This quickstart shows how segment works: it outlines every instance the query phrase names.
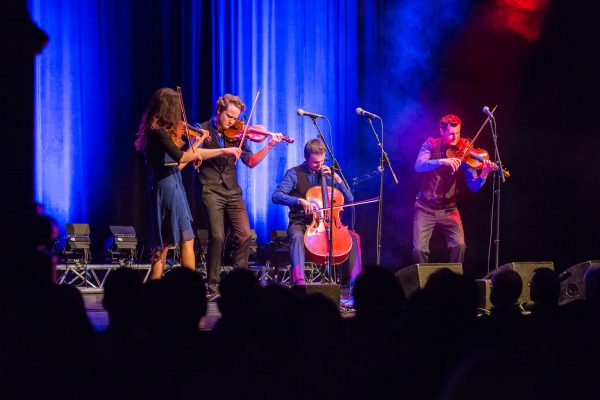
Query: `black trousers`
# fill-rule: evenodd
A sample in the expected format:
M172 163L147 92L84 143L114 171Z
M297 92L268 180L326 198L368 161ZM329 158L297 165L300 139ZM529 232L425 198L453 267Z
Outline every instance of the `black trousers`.
M209 241L208 248L207 267L208 283L209 289L217 291L220 280L220 270L225 239L225 217L229 222L235 243L235 251L233 261L233 268L247 268L251 238L250 225L246 206L243 200L241 187L230 191L223 186L212 186L204 185L202 191L202 200L207 212L208 218Z

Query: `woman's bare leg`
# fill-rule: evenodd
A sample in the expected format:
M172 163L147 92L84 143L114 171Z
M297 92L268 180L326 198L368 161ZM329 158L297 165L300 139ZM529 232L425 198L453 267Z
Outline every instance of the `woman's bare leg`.
M193 248L194 242L193 238L190 240L186 241L181 244L181 265L184 267L189 268L194 271L196 266L195 259L194 246Z

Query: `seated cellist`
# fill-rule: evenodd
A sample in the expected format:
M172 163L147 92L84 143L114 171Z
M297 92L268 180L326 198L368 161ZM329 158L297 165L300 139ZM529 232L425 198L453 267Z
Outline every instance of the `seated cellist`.
M330 168L324 164L326 149L324 143L319 139L310 139L304 147L304 157L305 161L301 164L286 171L283 179L279 184L272 196L273 203L290 206L289 217L288 234L290 241L290 255L292 271L292 281L294 285L305 285L304 268L305 256L304 235L307 225L311 223L313 212L317 210L317 206L305 199L306 193L311 187L320 185L321 175L325 176L329 185L331 185L332 175L334 180L334 187L342 192L346 203L353 202L353 196L349 189L343 184L340 176L332 172ZM352 284L361 271L360 236L353 231L349 231L352 238L352 247L349 254L348 265L350 273L350 283Z

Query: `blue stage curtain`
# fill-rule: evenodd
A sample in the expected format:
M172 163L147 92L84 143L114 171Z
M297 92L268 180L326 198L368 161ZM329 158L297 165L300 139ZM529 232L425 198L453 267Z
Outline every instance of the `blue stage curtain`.
M261 93L252 123L265 125L271 132L280 132L295 139L296 144L281 144L274 148L263 162L252 171L241 164L238 168L240 182L245 194L251 222L260 238L268 237L269 230L287 228L287 208L271 204L271 195L287 169L303 162L303 145L309 139L317 137L317 132L310 119L295 115L298 108L329 116L332 131L323 119L319 124L344 170L360 156L357 141L357 119L354 111L357 106L359 91L359 46L361 42L359 24L369 24L359 13L358 1L309 0L305 1L256 1L226 0L213 2L212 13L213 46L212 53L212 95L214 100L225 93L239 94L250 108L259 88ZM361 7L372 12L372 2L364 2ZM266 143L252 144L253 151L259 149Z
M205 120L212 114L216 98L227 92L239 94L250 107L258 88L262 92L253 122L297 139L294 145L279 145L254 171L240 165L240 177L252 224L263 242L270 230L286 228L287 208L271 204L270 196L286 169L303 162L303 142L318 135L310 119L298 117L295 112L299 108L327 115L331 122L331 131L323 119L319 123L343 168L355 163L357 155L357 120L354 114L359 94L359 24L368 25L358 11L373 15L373 6L358 6L357 2L324 1L216 1L209 4L192 1L176 2L158 1L146 8L115 1L91 2L30 0L30 10L35 21L49 33L50 43L38 59L36 67L36 198L60 223L97 221L108 225L117 216L126 221L122 209L112 204L119 196L131 196L131 187L121 183L119 176L133 169L133 138L141 113L153 91L162 86L182 85L190 121ZM257 150L266 143L251 144ZM203 9L210 13L210 17L203 15ZM140 211L130 206L128 212Z
M323 120L317 121L349 179L378 166L379 152L366 120L355 116L356 106L381 114L388 122L385 139L393 161L401 164L414 156L412 146L406 146L404 132L412 137L423 116L418 104L419 88L435 78L436 59L430 59L428 48L437 48L447 27L461 25L452 1L447 0L430 9L413 0L398 4L356 0L261 1L222 0L209 2L156 0L146 4L113 0L91 2L30 0L30 10L35 21L50 35L50 42L36 61L36 197L59 222L89 222L106 231L109 224L134 224L144 236L146 213L144 206L145 180L133 148L134 135L142 113L152 93L161 86L182 86L190 122L204 121L212 115L216 98L228 92L240 95L250 107L258 89L262 90L253 123L265 125L269 131L282 133L295 139L296 144L277 146L257 168L251 170L239 163L239 175L252 223L262 243L268 239L269 231L287 227L287 208L271 204L271 195L286 169L303 162L303 144L318 134L310 119L295 115L298 108L329 116L331 127ZM193 179L188 180L191 207L198 208ZM250 144L255 151L267 143ZM439 8L449 11L439 16ZM429 23L437 15L437 24Z
M119 131L111 122L111 116L122 101L110 81L117 75L127 74L128 70L122 67L130 62L123 62L121 49L128 49L129 37L118 35L113 26L126 26L129 13L128 6L118 6L116 2L84 2L68 0L52 1L33 0L28 4L33 18L50 36L49 44L36 60L35 73L35 186L36 200L44 205L48 213L57 219L61 227L67 222L89 222L91 212L97 207L93 204L111 204L113 200L107 190L111 178L107 172L111 170L109 166L114 160L110 154L111 136ZM120 43L120 49L114 43Z
M47 212L58 220L61 229L69 222L86 222L92 224L92 232L107 232L110 224L133 225L141 228L140 236L144 237L146 214L145 205L146 182L140 155L136 155L133 144L141 115L154 91L163 86L182 86L190 119L194 120L197 109L209 102L210 90L201 63L206 63L207 41L202 36L202 2L173 3L165 0L144 4L114 0L85 2L70 0L30 0L29 7L32 17L50 36L49 44L37 59L35 68L35 199L44 205Z

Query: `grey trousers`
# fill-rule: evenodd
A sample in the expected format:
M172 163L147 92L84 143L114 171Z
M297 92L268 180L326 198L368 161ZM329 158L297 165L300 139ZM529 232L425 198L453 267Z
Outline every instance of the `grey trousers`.
M446 240L449 252L449 262L456 263L463 263L466 247L462 222L460 214L456 206L452 206L444 209L434 209L429 207L417 200L414 206L413 235L413 261L416 263L429 263L430 248L429 243L435 228L442 230Z

